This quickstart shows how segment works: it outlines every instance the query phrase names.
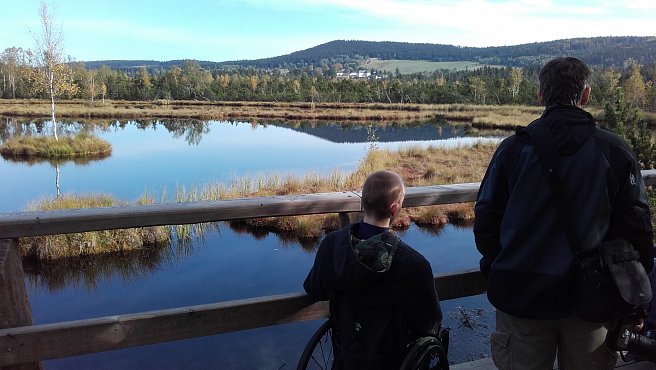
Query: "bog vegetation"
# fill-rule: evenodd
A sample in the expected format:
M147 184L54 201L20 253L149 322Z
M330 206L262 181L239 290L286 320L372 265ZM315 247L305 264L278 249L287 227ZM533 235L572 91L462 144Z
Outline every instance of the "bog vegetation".
M24 159L29 160L35 158L60 159L79 158L103 158L111 155L112 149L111 144L85 132L81 132L73 136L68 136L57 138L46 136L14 136L4 140L0 148L0 153L4 157L9 157L15 159Z
M238 178L230 186L219 183L190 188L177 188L173 201L179 202L228 199L259 196L285 195L352 190L357 191L368 173L380 169L392 169L402 174L408 186L416 186L480 181L495 146L491 144L477 144L471 147L458 147L450 149L409 147L396 151L371 149L354 172L347 175L336 173L324 177L310 174L303 177L272 177L256 179ZM19 241L25 257L50 260L66 257L104 253L123 252L167 243L172 234L183 247L191 238L202 236L209 224L153 227L23 238ZM257 233L273 232L303 240L316 240L326 231L336 229L339 223L336 215L306 215L306 216L262 218L229 222L230 226L238 230L247 230ZM473 220L472 204L460 204L409 209L405 209L394 227L406 227L412 222L422 225L441 226L448 222L467 224ZM41 201L30 207L30 210L50 210L54 209L117 206L127 204L106 195L85 195L81 196L67 196ZM147 204L155 201L152 196L145 195L136 203Z

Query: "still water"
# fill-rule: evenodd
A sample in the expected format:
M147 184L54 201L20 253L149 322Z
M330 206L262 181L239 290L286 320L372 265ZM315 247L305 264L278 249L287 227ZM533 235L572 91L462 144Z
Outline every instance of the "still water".
M108 193L130 202L146 192L157 197L164 193L173 194L176 188L198 186L213 182L229 183L236 178L255 178L263 176L344 173L354 170L370 147L391 148L413 145L462 145L480 138L465 138L464 127L435 122L406 126L396 125L374 128L366 125L254 123L240 122L128 122L99 125L94 132L114 145L112 157L83 164L45 162L28 164L0 159L0 212L19 211L36 199L55 196L55 168L59 167L62 193ZM194 305L275 294L298 292L314 258L313 247L270 234L255 236L232 229L225 224L219 224L185 249L172 246L157 255L141 256L127 265L115 261L77 266L53 278L27 272L26 283L35 323L47 323ZM321 321L292 324L44 362L46 369L293 369L305 343ZM458 362L489 355L488 335L493 325L493 311L483 295L442 303L446 324L452 331L451 360ZM475 249L471 230L450 225L438 230L421 229L413 225L408 230L400 231L400 236L430 260L434 273L454 271L476 267L479 257ZM38 125L23 125L22 132L39 131ZM463 326L463 314L471 319L473 327Z

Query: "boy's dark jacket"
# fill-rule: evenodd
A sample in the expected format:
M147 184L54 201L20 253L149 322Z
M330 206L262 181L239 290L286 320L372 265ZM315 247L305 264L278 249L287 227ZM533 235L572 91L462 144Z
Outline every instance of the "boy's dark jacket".
M517 133L503 141L494 154L480 188L476 205L474 233L477 247L481 254L480 268L488 280L488 298L495 307L514 316L535 319L548 319L568 317L572 314L572 300L570 286L570 268L573 262L573 256L564 231L563 223L559 221L559 202L525 129L519 129ZM618 136L597 128L592 116L583 110L573 106L556 104L546 108L541 118L530 124L547 126L556 144L559 159L556 175L561 185L561 194L574 214L569 217L570 233L583 250L593 249L603 240L621 237L629 240L640 253L640 259L648 272L653 268L652 230L644 183L632 152Z
M304 288L311 298L318 301L337 298L338 302L348 300L357 312L365 312L369 319L380 314L385 317L385 312L398 314L416 335L431 333L442 318L434 283L434 279L430 265L424 257L399 239L394 233L387 231L365 240L355 238L359 224L355 223L347 226L340 230L329 233L321 242L315 258L315 262L304 283ZM357 320L368 320L362 317Z

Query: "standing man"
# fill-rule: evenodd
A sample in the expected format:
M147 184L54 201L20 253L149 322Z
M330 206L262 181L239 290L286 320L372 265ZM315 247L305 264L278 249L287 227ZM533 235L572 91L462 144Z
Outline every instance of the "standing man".
M576 318L573 312L570 271L574 261L572 248L594 249L602 240L620 238L628 239L640 254L640 260L648 272L653 268L652 228L643 180L635 158L628 146L617 136L597 128L593 117L581 108L590 98L589 68L577 58L568 57L554 59L545 65L539 75L538 99L545 107L542 116L529 125L544 125L552 138L550 145L557 153L557 164L549 175L542 164L526 127L502 142L494 154L480 188L476 205L474 231L477 248L482 255L480 267L487 280L488 299L497 309L497 328L491 335L492 355L495 365L501 369L552 369L557 352L561 369L612 369L617 355L606 347L605 338L611 323L593 323ZM561 216L561 203L570 213L565 221ZM560 187L556 191L549 176L554 176Z

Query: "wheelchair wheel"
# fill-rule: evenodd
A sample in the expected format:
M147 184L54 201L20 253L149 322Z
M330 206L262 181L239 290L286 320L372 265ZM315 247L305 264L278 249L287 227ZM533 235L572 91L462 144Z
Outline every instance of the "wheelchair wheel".
M334 355L332 343L332 331L329 320L327 320L315 332L306 346L300 358L297 368L297 370L314 369L323 369L321 370L331 369L334 361Z
M440 341L435 336L427 336L418 339L410 348L399 370L449 370L449 365L445 349Z

